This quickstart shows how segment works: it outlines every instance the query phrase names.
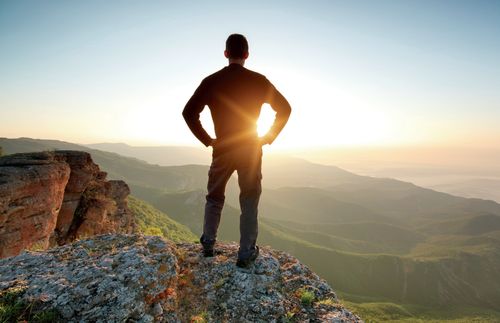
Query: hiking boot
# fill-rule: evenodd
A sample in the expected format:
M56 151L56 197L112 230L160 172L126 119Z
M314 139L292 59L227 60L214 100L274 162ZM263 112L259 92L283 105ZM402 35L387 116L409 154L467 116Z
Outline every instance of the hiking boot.
M215 251L214 248L215 242L212 242L208 243L204 242L203 237L200 238L200 243L202 244L203 248L203 256L206 257L212 257L215 255Z
M259 254L259 248L260 247L256 246L253 252L249 257L244 259L240 258L239 257L236 263L236 266L242 268L247 268L255 261Z
M210 248L203 248L203 256L206 257L214 257L215 253L214 249L212 248L208 249Z

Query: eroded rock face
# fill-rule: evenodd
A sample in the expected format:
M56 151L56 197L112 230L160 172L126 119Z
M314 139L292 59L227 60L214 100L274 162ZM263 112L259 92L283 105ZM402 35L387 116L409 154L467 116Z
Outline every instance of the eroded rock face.
M264 247L254 265L247 269L240 269L235 266L238 244L217 244L218 254L212 258L202 258L199 245L185 243L177 245L160 237L118 234L107 234L40 252L28 251L16 257L0 260L0 293L13 289L23 288L22 299L42 309L52 309L57 311L66 322L196 322L202 318L207 322L357 322L362 321L340 305L331 287L291 255ZM306 305L301 298L302 291L309 291L314 298Z
M131 233L135 226L132 215L127 206L126 198L131 193L128 185L122 181L107 181L105 172L100 171L99 167L93 163L90 154L78 151L55 151L56 158L62 159L68 163L71 169L71 174L66 188L61 210L59 214L56 228L51 238L52 244L64 244L77 238L112 232Z
M92 186L96 186L96 182L104 180L107 174L100 172L99 167L93 163L89 154L71 151L66 152L59 152L55 153L57 157L61 158L71 167L71 175L65 189L64 199L59 214L56 229L52 237L57 243L62 244L67 241L72 224L75 226L75 212L80 205L83 193L87 190L92 191Z
M92 160L89 153L77 151L48 152L17 154L0 157L0 258L16 255L23 249L45 249L50 246L61 245L80 237L111 232L132 233L135 228L133 217L127 206L126 198L130 192L127 184L122 181L107 181L106 176Z
M28 248L46 249L49 245L49 239L55 228L63 199L66 185L70 176L71 169L67 163L55 159L47 153L38 153L34 154L19 154L0 158L0 257L16 255L23 249Z

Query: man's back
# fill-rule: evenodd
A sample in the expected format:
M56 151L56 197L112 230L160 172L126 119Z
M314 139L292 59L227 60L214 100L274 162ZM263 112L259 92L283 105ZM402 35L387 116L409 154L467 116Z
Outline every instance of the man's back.
M230 64L217 72L205 78L186 105L183 114L191 129L198 139L208 146L210 138L199 124L199 114L206 104L210 109L219 146L235 147L257 138L257 122L263 104L268 102L277 113L277 118L274 129L269 132L269 143L272 142L281 129L288 118L290 108L286 100L268 80L265 76L247 69L239 64Z
M265 77L257 73L253 72L238 64L232 64L206 78L206 85L209 95L207 104L210 109L214 124L216 136L222 140L239 137L244 138L248 137L253 138L257 137L256 123L259 116L262 104L266 102L266 97L270 87L270 84Z

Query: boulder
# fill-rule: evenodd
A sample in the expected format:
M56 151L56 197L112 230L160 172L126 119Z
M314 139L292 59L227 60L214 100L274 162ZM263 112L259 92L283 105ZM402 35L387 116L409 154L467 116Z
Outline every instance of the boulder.
M245 270L235 266L238 245L234 243L216 245L218 252L215 257L207 258L202 257L199 244L183 243L177 244L159 237L134 234L106 234L79 241L42 252L27 251L16 257L0 260L0 294L14 290L18 291L20 301L37 309L56 312L62 321L75 322L269 322L361 322L360 318L354 315L340 304L330 286L295 258L286 253L263 247L255 263Z

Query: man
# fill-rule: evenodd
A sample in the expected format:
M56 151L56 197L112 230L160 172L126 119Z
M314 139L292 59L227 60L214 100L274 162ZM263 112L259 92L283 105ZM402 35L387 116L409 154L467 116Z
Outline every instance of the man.
M241 209L240 222L240 246L238 254L237 266L246 268L257 258L259 251L256 242L258 231L257 211L261 190L261 176L262 145L272 143L288 121L291 110L290 105L280 92L262 75L244 68L244 64L249 55L247 39L242 35L233 33L227 38L224 54L229 61L228 66L205 78L187 103L183 111L183 116L193 134L206 146L213 146L212 161L208 175L208 192L206 199L203 233L200 239L205 257L213 256L218 227L225 198L225 187L233 171L237 171L240 190L239 200ZM276 112L274 123L266 135L259 139L257 133L257 122L263 103L268 103ZM216 139L211 138L200 123L200 114L205 106L209 107L214 124Z

